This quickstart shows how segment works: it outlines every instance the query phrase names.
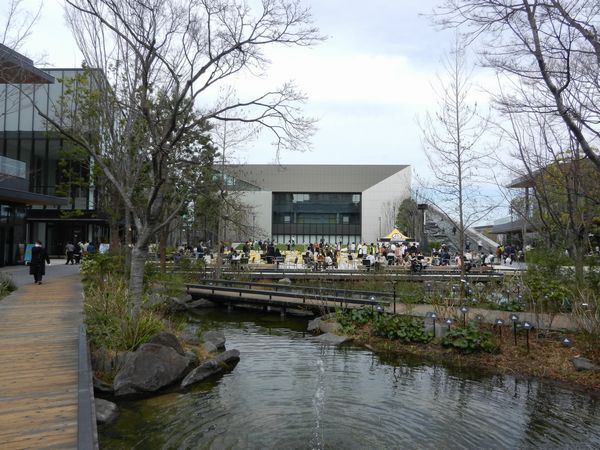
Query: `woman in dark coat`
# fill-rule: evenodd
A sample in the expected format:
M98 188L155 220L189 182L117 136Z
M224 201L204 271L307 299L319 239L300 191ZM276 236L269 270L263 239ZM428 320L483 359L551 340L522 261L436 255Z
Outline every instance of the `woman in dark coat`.
M45 249L40 241L36 241L36 242L32 250L30 266L30 274L34 276L34 283L42 284L42 279L45 274L45 263L49 263L47 264L50 265L50 260L47 253Z

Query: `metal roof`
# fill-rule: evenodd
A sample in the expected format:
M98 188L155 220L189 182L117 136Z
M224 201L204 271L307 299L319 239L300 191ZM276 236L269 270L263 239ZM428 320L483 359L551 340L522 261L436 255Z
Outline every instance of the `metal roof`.
M5 201L30 205L59 205L64 206L68 204L68 199L66 198L52 196L28 192L26 191L4 188L0 187L0 201Z
M32 60L0 43L0 84L45 84L54 83L55 79L50 75L35 67Z
M410 165L276 165L228 165L223 168L226 173L249 184L256 186L265 191L280 192L362 192L395 174L410 167Z

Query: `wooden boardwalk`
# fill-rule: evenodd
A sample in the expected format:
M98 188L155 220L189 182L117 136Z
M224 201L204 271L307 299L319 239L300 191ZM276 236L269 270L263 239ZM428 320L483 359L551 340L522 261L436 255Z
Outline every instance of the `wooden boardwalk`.
M18 290L0 301L0 445L1 449L44 448L78 448L78 404L81 369L78 353L80 329L83 317L83 297L79 274L50 280L41 285L30 284L21 286Z

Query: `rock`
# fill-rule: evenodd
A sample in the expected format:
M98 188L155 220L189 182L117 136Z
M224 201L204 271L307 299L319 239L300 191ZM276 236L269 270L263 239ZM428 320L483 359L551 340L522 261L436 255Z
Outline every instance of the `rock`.
M340 327L339 323L335 322L327 322L323 320L320 323L320 331L324 333L331 333L336 334Z
M116 404L100 398L95 398L94 401L95 404L96 422L101 425L110 423L117 417L119 412L118 407Z
M322 318L318 317L313 320L309 321L307 327L307 331L311 331L309 332L316 331L320 331L320 327L321 319Z
M197 333L199 327L192 326L188 326L181 332L180 337L185 343L193 345L199 345L201 342L201 340Z
M148 343L161 345L172 348L176 351L181 355L184 355L185 353L181 345L177 339L173 334L162 331L150 337Z
M283 278L277 281L277 284L286 285L291 285L292 283L291 279L287 278Z
M197 299L197 300L187 303L188 308L192 309L207 308L211 308L215 307L215 304L211 301L204 299Z
M181 387L186 387L204 380L213 375L220 374L233 369L240 359L240 354L238 350L233 349L222 353L217 356L216 357L206 361L200 365L186 376L181 383Z
M116 396L153 392L176 382L184 376L189 366L189 360L171 347L152 343L147 343L140 346L138 350L130 354L125 364L115 377L113 385Z
M119 370L122 367L130 352L119 352L115 353L104 348L100 348L91 353L91 362L93 370L102 373L112 373Z
M203 344L203 348L205 352L210 353L217 352L218 350L218 348L211 342L206 342Z
M185 357L189 360L189 364L188 366L190 370L194 367L198 365L199 361L199 359L195 352L190 351L186 351L185 353Z
M213 344L217 349L224 349L226 340L224 334L220 331L216 331L207 331L202 335L202 339L205 343L209 342Z
M334 321L330 322L325 321L324 317L320 317L308 322L307 331L319 331L323 333L336 333L340 327L338 323Z
M166 300L166 298L162 295L161 294L156 292L153 292L148 295L145 306L152 307L157 306L163 304Z
M581 357L574 357L571 361L577 371L585 371L600 372L600 366L593 364L589 359Z
M348 341L352 339L346 336L339 336L331 333L327 333L314 338L317 340L325 344L338 345Z
M188 307L187 303L183 300L179 298L175 297L168 297L165 302L167 305L170 312L175 312L173 313L187 311Z
M95 392L97 392L112 395L114 391L113 388L112 384L106 382L94 376L93 379L93 387Z

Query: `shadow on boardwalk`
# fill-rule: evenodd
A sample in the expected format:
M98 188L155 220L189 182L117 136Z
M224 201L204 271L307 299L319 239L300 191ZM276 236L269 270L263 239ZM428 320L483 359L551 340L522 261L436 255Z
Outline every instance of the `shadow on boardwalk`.
M78 418L81 369L79 353L80 329L83 319L83 302L82 287L78 266L66 266L59 261L54 265L47 268L44 284L35 286L26 266L2 268L2 272L10 272L20 288L0 301L0 394L0 440L2 449L23 448L78 448Z

